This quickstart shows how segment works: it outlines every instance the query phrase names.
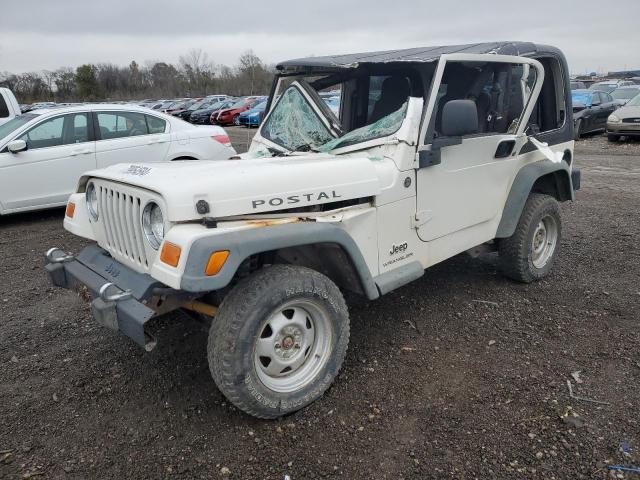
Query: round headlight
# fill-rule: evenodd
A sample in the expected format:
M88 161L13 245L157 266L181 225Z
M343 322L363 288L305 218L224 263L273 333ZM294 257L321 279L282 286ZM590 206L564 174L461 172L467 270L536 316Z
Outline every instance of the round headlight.
M164 237L164 221L162 211L159 205L153 202L149 202L144 208L142 218L142 225L146 237L152 247L157 250L162 242Z
M612 114L608 117L608 121L612 123L615 123L620 122L620 118L613 114Z
M86 192L86 202L87 208L91 218L95 221L97 221L99 216L98 207L98 201L96 189L94 184L90 183L87 187Z

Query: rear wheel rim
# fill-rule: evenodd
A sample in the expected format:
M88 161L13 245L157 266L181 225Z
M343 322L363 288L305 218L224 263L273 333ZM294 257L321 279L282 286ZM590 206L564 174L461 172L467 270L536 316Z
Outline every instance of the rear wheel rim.
M258 377L265 387L279 393L290 393L300 390L314 381L331 356L332 330L329 314L322 306L313 301L298 299L284 304L275 310L261 326L254 344L254 366Z
M547 265L554 253L558 242L558 224L555 218L551 215L545 215L539 222L534 232L531 244L531 260L534 267L540 269Z

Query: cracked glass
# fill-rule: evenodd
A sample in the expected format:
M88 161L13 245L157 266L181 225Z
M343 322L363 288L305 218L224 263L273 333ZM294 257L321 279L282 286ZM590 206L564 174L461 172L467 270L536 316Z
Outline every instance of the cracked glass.
M375 122L356 129L338 137L327 127L313 103L308 100L296 85L291 85L283 94L262 127L261 133L264 138L273 142L289 151L308 151L325 152L388 136L399 130L407 112L408 102L404 102L402 106L397 110Z
M345 147L390 135L399 130L406 115L408 103L406 101L399 109L373 123L354 130L340 137L327 142L317 149L321 152L326 152L340 148Z
M298 150L302 148L308 149L316 149L334 138L330 131L325 125L298 88L292 86L285 91L269 116L262 129L262 135L267 139L281 146L290 151Z

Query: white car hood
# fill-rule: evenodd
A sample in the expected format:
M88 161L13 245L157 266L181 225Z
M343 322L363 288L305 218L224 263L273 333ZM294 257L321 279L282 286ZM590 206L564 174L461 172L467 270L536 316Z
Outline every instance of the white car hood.
M378 177L387 170L381 167L385 160L372 160L366 157L335 156L315 153L311 155L241 160L190 161L142 164L121 164L86 173L79 181L82 187L90 177L100 178L150 190L162 196L166 206L168 220L174 222L198 219L204 216L216 218L260 213L378 195L387 181ZM210 212L205 215L197 214L196 203L203 199L209 204Z

